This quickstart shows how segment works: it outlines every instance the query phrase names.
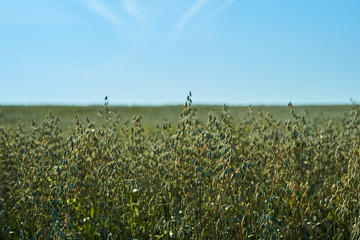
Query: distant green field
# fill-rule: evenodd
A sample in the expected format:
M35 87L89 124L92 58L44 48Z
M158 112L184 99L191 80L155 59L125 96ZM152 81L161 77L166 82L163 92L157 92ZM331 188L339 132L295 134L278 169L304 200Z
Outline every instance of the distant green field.
M42 122L46 115L51 112L60 119L59 125L65 132L73 127L76 121L75 117L78 115L81 121L85 121L87 117L99 127L104 124L104 118L97 114L105 107L101 106L0 106L0 111L3 116L0 125L13 128L17 127L20 119L27 129L33 120L38 124ZM120 117L120 122L123 123L127 121L131 121L134 115L140 115L142 118L142 124L146 130L152 129L162 125L165 119L171 122L172 125L176 126L179 119L179 115L184 107L176 104L175 106L160 106L156 107L144 106L136 106L132 107L122 106L112 106ZM303 116L307 119L312 119L321 116L326 116L330 118L337 118L342 116L350 111L350 105L324 105L320 106L294 106L294 110L299 116ZM290 119L289 109L285 106L253 106L253 111L255 115L260 113L265 114L268 112L279 120ZM230 106L229 111L232 115L235 121L241 120L249 113L249 106ZM197 117L201 122L206 123L209 109L220 109L224 106L210 106L202 105L198 106L194 105L197 110Z

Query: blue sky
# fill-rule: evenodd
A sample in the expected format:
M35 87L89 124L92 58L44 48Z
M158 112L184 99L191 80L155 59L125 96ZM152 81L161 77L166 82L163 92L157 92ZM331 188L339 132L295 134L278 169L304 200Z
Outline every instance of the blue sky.
M102 104L105 94L109 96L110 104L135 105L151 105L182 104L191 89L194 104L222 104L237 105L260 104L272 105L277 104L285 105L290 101L294 104L348 104L350 98L360 102L360 0L339 1L335 0L271 0L105 0L9 0L0 2L0 104L74 104L79 105Z

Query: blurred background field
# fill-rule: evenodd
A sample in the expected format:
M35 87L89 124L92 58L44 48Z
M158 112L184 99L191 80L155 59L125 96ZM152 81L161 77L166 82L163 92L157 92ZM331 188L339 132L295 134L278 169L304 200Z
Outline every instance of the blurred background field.
M77 114L81 121L85 122L87 117L99 127L104 124L104 118L97 113L105 108L99 105L97 106L0 106L0 111L2 115L0 125L7 128L9 127L16 128L20 120L24 125L25 129L29 129L33 120L39 125L47 114L51 112L60 119L59 124L64 133L74 127ZM172 106L158 106L154 107L146 106L112 106L111 108L115 109L117 115L120 115L120 122L123 123L127 121L131 121L134 115L140 115L142 119L142 123L145 130L150 130L157 127L161 127L165 120L169 121L173 127L176 127L179 119L179 115L184 107L180 105ZM309 106L294 106L294 110L299 116L303 116L307 119L312 119L322 115L331 118L338 118L349 112L351 105L311 105ZM265 114L268 112L278 120L290 119L289 109L285 106L253 106L252 109L255 115L261 113ZM242 120L249 112L249 106L229 106L228 109L235 121ZM206 123L208 114L210 110L216 108L220 109L224 106L219 106L193 105L197 110L196 116L201 122Z

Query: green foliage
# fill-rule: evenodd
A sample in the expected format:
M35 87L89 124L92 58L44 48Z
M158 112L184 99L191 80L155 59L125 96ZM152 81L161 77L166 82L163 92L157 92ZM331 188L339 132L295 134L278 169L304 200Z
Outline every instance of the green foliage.
M322 117L310 118L296 114L292 105L288 105L290 112L287 120L277 120L269 113L256 112L250 107L247 116L236 122L227 107L210 109L206 124L199 120L189 94L176 128L170 121L164 121L162 128L154 128L150 131L144 130L141 117L137 114L129 121L121 122L116 110L109 107L107 102L99 114L104 120L99 128L89 117L84 121L76 116L70 132L65 134L59 124L59 119L50 112L39 126L34 121L28 129L20 121L17 129L0 127L0 230L2 239L135 239L319 239L360 239L360 159L360 117L357 107L353 106L351 112L339 118Z

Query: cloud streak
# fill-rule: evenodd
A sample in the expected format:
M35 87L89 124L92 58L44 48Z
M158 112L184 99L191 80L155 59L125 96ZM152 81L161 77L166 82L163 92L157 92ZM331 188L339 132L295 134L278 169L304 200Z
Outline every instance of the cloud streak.
M135 4L133 0L122 0L122 2L123 6L127 13L131 16L136 20L141 23L147 22L146 21L146 20L142 14L141 14L139 10Z
M198 0L181 16L174 29L176 31L180 31L185 27L187 23L200 9L206 2L208 0Z
M181 39L185 38L192 33L207 23L219 14L229 6L236 1L234 0L229 0L227 1L215 10L208 15L201 21L199 23L195 25L183 35L182 34Z
M123 27L124 25L124 24L118 16L112 12L109 8L98 1L96 0L87 0L88 5L94 13L95 13L114 25L119 27Z
M228 0L212 12L199 22L190 28L189 30L185 31L187 23L192 17L198 13L201 8L206 2L208 0L197 0L192 6L192 7L187 10L180 18L174 28L173 28L168 36L165 41L160 48L161 49L162 49L166 48L169 44L175 40L180 40L185 38L192 33L207 23L219 14L229 6L237 0Z
M173 28L170 32L165 41L160 48L162 49L168 46L172 41L176 40L176 38L183 30L186 26L188 22L193 16L197 14L197 13L201 8L207 1L208 0L197 0L187 11L183 13Z

